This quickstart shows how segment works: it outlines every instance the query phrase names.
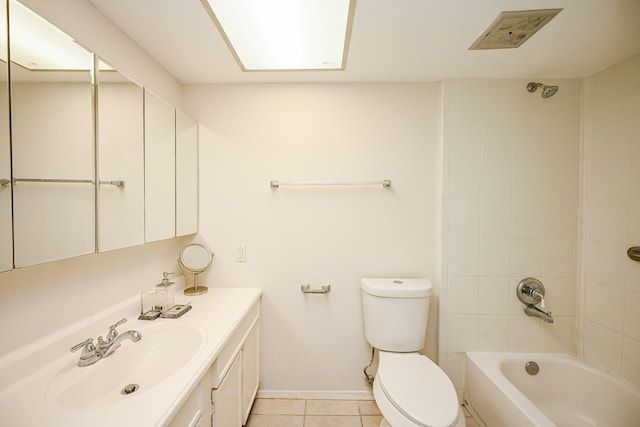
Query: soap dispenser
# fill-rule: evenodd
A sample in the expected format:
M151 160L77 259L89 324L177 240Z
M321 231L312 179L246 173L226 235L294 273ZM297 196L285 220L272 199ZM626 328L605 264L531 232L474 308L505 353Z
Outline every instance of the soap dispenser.
M157 289L159 293L160 309L163 313L170 309L175 305L174 286L175 282L169 281L169 275L174 275L174 273L164 272L163 274L163 278L160 284L156 285L156 289Z

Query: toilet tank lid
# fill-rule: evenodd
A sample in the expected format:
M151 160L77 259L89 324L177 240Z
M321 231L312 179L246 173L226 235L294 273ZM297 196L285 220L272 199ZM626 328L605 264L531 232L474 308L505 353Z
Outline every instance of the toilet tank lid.
M431 295L432 286L429 280L425 279L389 278L361 278L361 289L365 292L371 295L382 297L409 298L414 298L427 297Z

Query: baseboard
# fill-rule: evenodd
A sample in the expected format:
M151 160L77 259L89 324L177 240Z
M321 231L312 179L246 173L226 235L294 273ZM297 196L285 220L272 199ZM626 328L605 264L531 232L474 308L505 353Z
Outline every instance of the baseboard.
M300 390L259 390L257 394L257 398L271 398L300 399L315 399L338 400L374 400L372 391L360 391L356 390L352 391L322 391Z

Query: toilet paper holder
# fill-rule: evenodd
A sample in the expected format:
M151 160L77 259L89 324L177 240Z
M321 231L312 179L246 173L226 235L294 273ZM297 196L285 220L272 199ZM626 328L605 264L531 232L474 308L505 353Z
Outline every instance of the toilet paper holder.
M307 294L307 293L316 294L326 294L330 292L331 288L330 284L326 285L322 285L320 289L312 289L310 285L306 284L302 284L304 285L301 285L301 292Z

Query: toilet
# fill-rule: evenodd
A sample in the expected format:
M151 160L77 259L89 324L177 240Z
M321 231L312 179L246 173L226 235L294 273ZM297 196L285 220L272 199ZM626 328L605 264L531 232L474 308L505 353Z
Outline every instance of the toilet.
M374 398L384 418L380 426L405 427L466 427L465 419L453 385L447 375L430 359L418 353L424 346L430 297L432 288L431 283L425 279L407 279L363 278L361 284L365 337L372 347L378 350L379 357L378 370L373 383Z

